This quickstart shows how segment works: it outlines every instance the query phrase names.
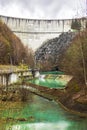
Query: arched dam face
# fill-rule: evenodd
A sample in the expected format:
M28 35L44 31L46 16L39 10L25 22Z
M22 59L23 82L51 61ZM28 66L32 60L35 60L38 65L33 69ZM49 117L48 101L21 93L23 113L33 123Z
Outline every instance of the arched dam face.
M18 18L12 17L0 16L0 19L6 24L7 24L8 27L19 37L24 44L25 45L29 45L27 46L32 47L33 50L35 50L40 46L41 46L43 42L49 39L51 39L59 36L62 32L66 32L72 29L71 28L72 19L58 20L50 20L34 19L28 19ZM81 21L84 22L84 21L85 20Z

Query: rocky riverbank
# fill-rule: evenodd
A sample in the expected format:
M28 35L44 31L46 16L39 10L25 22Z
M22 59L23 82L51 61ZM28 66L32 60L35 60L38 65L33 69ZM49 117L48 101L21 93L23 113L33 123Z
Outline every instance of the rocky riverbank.
M61 103L68 108L72 110L77 111L83 113L85 113L86 117L87 115L87 95L85 87L84 88L83 84L81 84L74 79L72 79L69 83L66 89L65 88L65 92L63 92L63 96L59 96L61 97L59 99Z
M24 102L28 100L29 98L29 91L25 90L27 89L22 88L22 85L18 84L19 85L9 85L8 88L2 87L0 87L0 102Z
M0 101L1 103L10 102L13 104L15 103L13 102L21 102L28 101L29 99L30 92L34 93L45 98L49 100L52 100L58 103L66 110L70 112L81 116L82 117L87 117L87 95L84 90L80 89L79 91L78 87L75 86L75 88L71 87L72 86L68 87L67 87L64 89L46 88L48 87L38 86L37 85L27 82L23 82L23 84L21 85L15 85L14 89L8 89L7 93L5 90L1 89L0 94Z
M52 88L51 90L51 88L47 88L42 86L38 86L30 83L24 83L24 85L26 85L28 89L29 89L28 85L29 86L31 86L30 88L32 88L34 89L30 89L31 92L32 90L32 92L44 97L50 100L53 100L57 102L62 105L62 107L68 111L72 112L73 113L81 116L82 117L87 117L87 101L86 99L87 95L84 95L84 102L82 101L81 103L82 95L78 96L79 93L83 94L82 93L81 91L83 90L79 91L81 92L73 92L73 94L71 90L71 92L67 89L69 88L59 90L57 89ZM77 97L79 98L75 98L76 97ZM79 99L79 102L78 100Z

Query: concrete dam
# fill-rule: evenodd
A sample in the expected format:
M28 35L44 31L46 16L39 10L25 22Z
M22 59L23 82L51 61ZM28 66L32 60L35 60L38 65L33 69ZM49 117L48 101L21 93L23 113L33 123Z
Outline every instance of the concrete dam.
M71 30L71 24L73 19L53 20L36 19L31 19L17 18L13 17L1 16L0 14L0 19L17 35L21 40L24 44L24 45L28 45L30 47L34 50L35 50L42 45L43 42L49 39L51 39L57 37L63 32L67 32ZM82 20L80 21L83 22L84 25L84 20Z

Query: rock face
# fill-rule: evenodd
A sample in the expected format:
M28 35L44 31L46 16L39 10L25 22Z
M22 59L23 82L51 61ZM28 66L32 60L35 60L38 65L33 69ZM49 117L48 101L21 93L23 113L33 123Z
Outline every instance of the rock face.
M76 35L75 33L71 32L65 32L67 33L62 33L60 36L53 39L49 40L44 43L43 44L40 48L39 47L35 53L36 61L41 61L48 60L49 62L49 60L54 64L58 63L58 60L60 56L64 51L64 50L68 49L67 48L70 44L73 39Z

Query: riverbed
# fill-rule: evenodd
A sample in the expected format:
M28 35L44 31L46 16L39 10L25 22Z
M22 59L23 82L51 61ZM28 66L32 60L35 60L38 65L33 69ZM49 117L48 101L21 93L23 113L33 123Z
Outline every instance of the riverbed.
M15 105L8 106L7 109L5 109L3 108L1 112L0 110L0 115L1 119L0 124L0 130L86 130L87 126L87 118L83 118L69 113L62 108L61 107L60 105L55 103L54 101L50 101L34 94L30 94L29 92L30 96L30 100L28 102L22 103L17 103L15 107ZM5 120L6 118L7 120L7 121ZM27 120L22 120L25 119ZM8 105L8 102L7 103Z

